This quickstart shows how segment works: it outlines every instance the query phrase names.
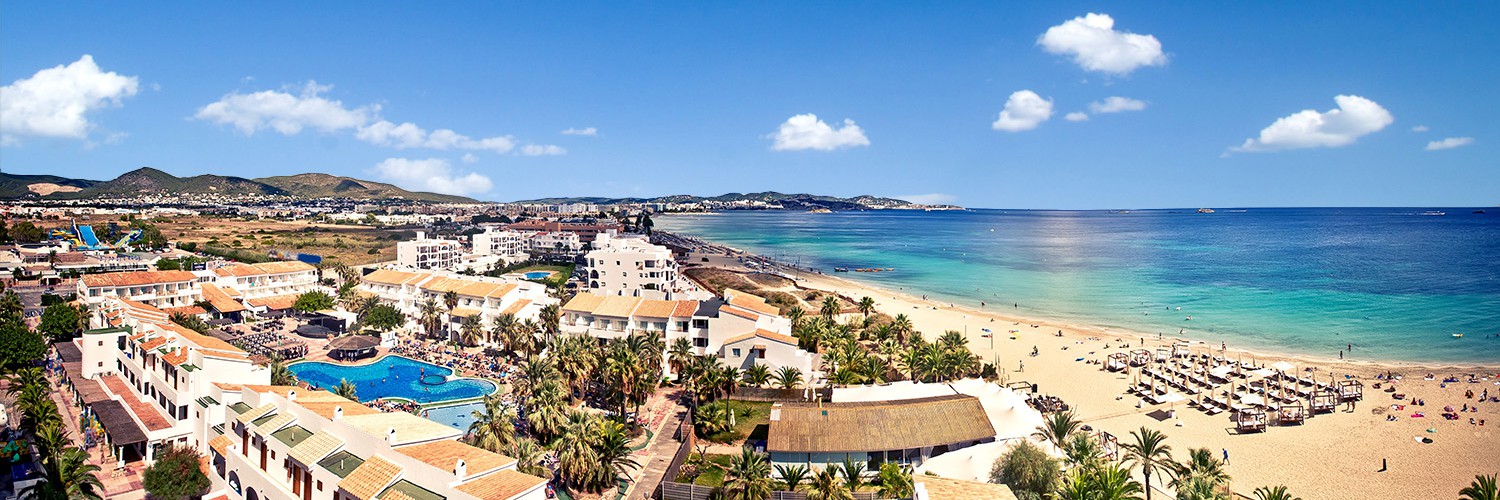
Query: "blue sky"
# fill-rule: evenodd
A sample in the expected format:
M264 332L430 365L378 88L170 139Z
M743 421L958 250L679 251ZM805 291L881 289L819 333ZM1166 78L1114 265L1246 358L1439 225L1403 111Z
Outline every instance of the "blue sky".
M1118 208L1224 206L1475 206L1500 204L1500 166L1496 162L1500 3L1126 3L651 3L410 5L382 4L363 9L301 3L209 6L8 2L0 8L1 170L103 179L146 165L184 176L205 173L254 177L318 171L502 201L549 196L647 196L771 190L841 195L874 194L1004 208Z

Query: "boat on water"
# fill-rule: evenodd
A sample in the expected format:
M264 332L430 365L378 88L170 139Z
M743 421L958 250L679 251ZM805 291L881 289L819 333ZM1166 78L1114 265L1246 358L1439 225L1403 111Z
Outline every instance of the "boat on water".
M833 269L836 272L849 272L848 268L841 267L837 267Z
M1424 216L1445 216L1447 213L1440 211L1425 211L1418 214Z
M1210 214L1215 212L1215 211L1209 208L1201 208L1197 210L1197 213L1204 214Z
M1486 211L1482 210L1476 210L1470 213L1474 214L1486 214Z
M1456 339L1465 337L1463 333L1455 333L1451 335L1453 336L1452 337Z

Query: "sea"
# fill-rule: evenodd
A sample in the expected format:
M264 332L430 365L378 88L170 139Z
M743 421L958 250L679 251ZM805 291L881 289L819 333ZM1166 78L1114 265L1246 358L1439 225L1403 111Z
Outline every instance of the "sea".
M932 211L885 210L814 213L795 211L731 211L713 214L663 214L654 218L655 229L697 237L828 274L847 267L837 276L938 301L1038 318L1152 334L1157 333L1266 352L1334 358L1352 344L1344 355L1353 360L1500 366L1500 208L1248 208L1199 213L1196 209L1108 211L1002 210ZM885 272L851 272L858 268L893 269Z

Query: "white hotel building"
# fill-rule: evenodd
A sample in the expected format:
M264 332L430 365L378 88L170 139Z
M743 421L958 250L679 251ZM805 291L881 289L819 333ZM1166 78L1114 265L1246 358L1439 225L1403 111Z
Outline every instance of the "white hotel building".
M440 270L453 268L459 264L463 253L463 248L461 243L457 241L437 239L427 239L424 231L417 231L416 240L397 242L397 262L400 266L418 269L436 269Z
M359 285L360 290L375 296L413 318L419 318L421 305L430 298L441 306L448 291L454 292L458 298L458 305L448 313L451 320L449 332L457 332L459 323L464 318L476 316L487 329L494 319L504 314L513 314L519 319L537 320L543 306L558 304L558 300L547 293L546 286L539 283L514 279L464 275L453 273L421 273L387 269L379 269L363 277Z
M599 233L593 243L593 249L585 255L585 263L588 290L596 294L653 297L687 294L694 298L706 297L707 293L679 274L678 265L669 249L663 246L652 244L643 236L621 236L612 231Z
M619 338L635 333L662 335L669 345L679 338L690 339L697 355L716 355L722 364L744 369L760 364L774 371L784 366L797 367L810 381L819 365L817 354L799 349L797 339L791 336L791 320L779 315L779 310L759 297L734 290L724 290L724 299L694 300L659 300L628 296L608 296L585 292L579 294L562 307L561 331L570 334L582 334L600 338Z
M91 306L97 306L110 298L121 298L171 312L186 312L192 314L205 314L211 311L196 310L195 304L206 301L216 315L225 316L247 310L259 314L286 308L300 294L318 287L319 276L316 268L306 263L294 261L280 261L255 264L232 264L206 271L135 271L85 275L78 280L78 297Z

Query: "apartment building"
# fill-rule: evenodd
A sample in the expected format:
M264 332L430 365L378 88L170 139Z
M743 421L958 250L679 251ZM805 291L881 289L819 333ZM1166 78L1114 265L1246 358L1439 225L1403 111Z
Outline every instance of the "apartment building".
M458 304L450 311L446 311L449 321L445 327L451 333L458 331L458 324L468 317L477 317L486 328L500 315L511 314L520 319L537 320L542 308L560 302L548 294L545 285L522 280L463 275L455 273L423 273L382 268L362 277L359 287L362 291L373 294L383 302L391 305L414 319L420 317L422 304L430 299L445 308L445 296L451 291L458 297Z
M528 258L527 251L529 250L526 236L520 232L490 228L483 232L471 235L471 244L474 255L491 256L497 256L508 262L522 261Z
M218 384L219 399L224 407L223 433L213 437L208 446L212 490L233 499L369 500L374 499L539 500L546 498L545 479L517 471L517 460L459 442L463 431L404 412L383 413L325 391L286 386Z
M244 351L220 339L198 333L170 322L165 312L142 303L111 296L90 314L90 329L77 339L55 345L76 396L97 416L106 431L108 450L118 460L151 462L164 446L189 446L202 450L214 435L213 427L223 419L210 407L216 393L213 382L226 381L269 383L270 369L254 365Z
M550 258L571 260L579 256L582 251L584 244L577 233L557 231L547 232L548 231L525 233L527 250L531 255L536 257L545 256Z
M437 239L427 239L424 231L417 231L416 240L397 242L397 262L400 266L418 269L450 269L454 267L460 262L463 252L462 244L457 241Z
M626 296L599 295L589 292L580 293L561 308L561 332L613 339L636 333L660 335L670 344L681 338L690 339L697 355L715 355L724 364L744 369L757 364L765 365L774 371L784 366L794 366L810 377L819 366L817 354L798 349L796 338L791 337L791 320L779 315L778 308L753 295L726 288L723 298L703 300L663 300Z
M287 295L295 296L310 290L318 284L320 276L316 267L300 261L277 261L255 264L233 264L212 270L217 276L215 283L220 289L231 288L247 299Z
M578 235L582 243L592 243L598 235L611 231L621 231L625 228L620 223L612 221L577 220L569 221L551 221L539 219L529 219L508 225L507 229L525 232L566 232Z
M143 303L158 308L173 308L190 306L203 299L198 276L189 271L130 271L124 272L85 275L77 281L78 298L93 307L111 298L121 298Z
M631 295L640 290L683 292L686 286L678 281L678 267L670 250L665 247L649 243L644 236L621 236L612 232L599 234L593 243L593 249L584 256L587 275L587 288L591 291L602 294Z

